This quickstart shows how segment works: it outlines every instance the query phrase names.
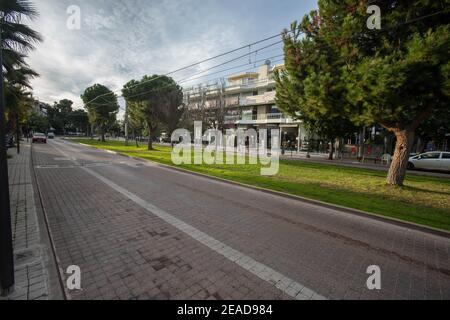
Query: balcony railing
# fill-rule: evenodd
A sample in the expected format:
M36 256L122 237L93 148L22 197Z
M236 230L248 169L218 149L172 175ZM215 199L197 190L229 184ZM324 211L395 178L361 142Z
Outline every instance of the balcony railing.
M292 118L281 113L269 113L267 114L261 114L257 115L249 114L245 114L241 116L236 115L230 116L225 116L225 123L230 124L256 124L279 123L292 123L294 122Z
M272 103L275 102L275 98L276 94L275 91L271 91L273 92L268 92L261 95L249 96L244 98L240 98L239 102L241 106L255 105Z
M265 79L250 81L244 83L240 83L230 84L226 86L225 91L233 91L237 90L254 88L265 87L267 86L275 83L275 80L272 78L267 78Z
M237 115L234 115L230 116L225 116L224 120L225 124L234 124L241 119L241 116Z

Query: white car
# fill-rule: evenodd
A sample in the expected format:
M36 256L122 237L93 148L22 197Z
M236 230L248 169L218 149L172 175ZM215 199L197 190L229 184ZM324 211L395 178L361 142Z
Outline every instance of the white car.
M55 134L53 132L49 132L47 135L47 138L50 139L54 139L55 138Z
M441 171L450 171L450 152L444 152L436 151L434 152L429 152L414 156L409 159L408 165L408 169L412 170L415 169L438 170Z

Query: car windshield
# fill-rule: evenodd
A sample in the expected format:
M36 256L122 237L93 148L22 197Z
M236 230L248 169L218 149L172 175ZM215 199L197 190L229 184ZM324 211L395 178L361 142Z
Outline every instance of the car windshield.
M440 153L425 153L427 154L422 154L421 157L423 159L439 159L440 157Z
M45 135L41 133L35 133L34 136L39 137L44 137Z

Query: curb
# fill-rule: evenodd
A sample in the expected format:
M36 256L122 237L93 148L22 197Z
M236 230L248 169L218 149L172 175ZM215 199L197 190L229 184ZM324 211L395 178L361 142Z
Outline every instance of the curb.
M33 174L36 187L36 192L38 196L38 201L41 208L42 213L45 226L50 244L53 257L55 263L56 271L58 275L58 280L63 298L63 300L71 300L70 294L64 284L64 270L62 269L62 265L56 251L56 247L53 235L50 229L50 225L46 208L44 204L43 198L39 181L37 177L36 170L34 165L33 156L33 146L31 146L30 155L31 159L30 160L31 168L32 172L29 174Z
M165 168L197 176L222 182L232 185L239 186L290 199L339 211L359 216L364 217L410 229L450 239L450 232L444 230L422 225L416 223L405 221L395 218L388 217L377 214L325 202L283 192L247 184L226 179L208 175L169 165L137 157L126 155L126 154L99 148L81 143L78 144L98 150L128 158L142 162L150 162Z

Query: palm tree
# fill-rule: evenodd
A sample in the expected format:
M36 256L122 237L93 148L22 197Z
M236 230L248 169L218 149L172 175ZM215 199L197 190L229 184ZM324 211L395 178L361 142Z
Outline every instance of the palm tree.
M29 0L2 0L0 3L0 25L1 39L0 46L3 55L2 64L3 81L5 93L6 110L9 129L15 129L18 141L20 128L19 123L26 115L29 108L30 102L29 93L25 89L31 89L30 80L39 75L29 67L25 60L29 51L34 49L34 45L42 40L40 34L23 23L23 20L30 20L35 19L38 15L34 5Z
M5 77L8 79L11 74L14 73L14 69L21 67L29 68L25 61L26 54L31 50L34 49L34 45L42 40L41 35L26 25L22 23L25 19L32 20L38 17L38 14L33 4L27 0L2 0L0 4L0 16L1 38L2 39L1 46L3 53L3 65L5 72Z
M34 44L42 40L40 34L21 22L25 19L33 20L38 17L38 13L34 5L29 0L3 0L0 4L0 12L2 28L3 48L25 53L34 48Z

